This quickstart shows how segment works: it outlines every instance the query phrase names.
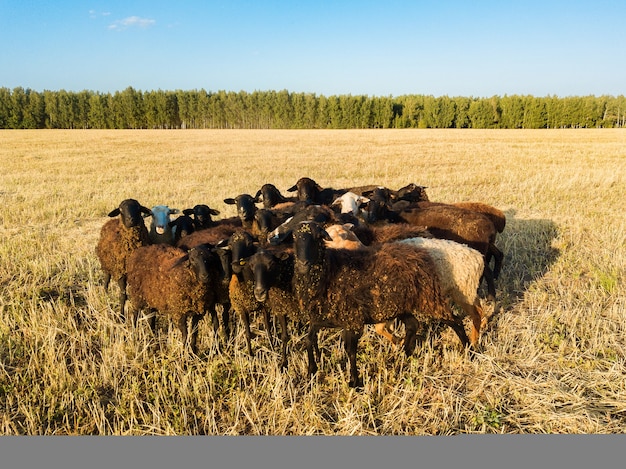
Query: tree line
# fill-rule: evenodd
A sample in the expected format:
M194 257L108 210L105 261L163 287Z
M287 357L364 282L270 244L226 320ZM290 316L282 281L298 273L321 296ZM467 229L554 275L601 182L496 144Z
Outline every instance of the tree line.
M61 90L40 92L20 87L12 89L0 87L0 129L350 129L383 128L469 128L484 129L603 128L626 127L626 100L625 96L539 97L521 95L482 97L458 97L423 95L407 95L396 97L372 97L364 95L346 95L330 96L282 91L229 92L225 91L211 92L203 90L143 91L130 87L112 94L85 90L78 92Z

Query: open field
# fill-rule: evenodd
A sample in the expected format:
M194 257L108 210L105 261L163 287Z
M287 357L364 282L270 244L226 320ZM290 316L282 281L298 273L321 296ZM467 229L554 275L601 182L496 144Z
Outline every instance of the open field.
M198 131L0 131L0 352L0 435L176 435L199 434L230 435L446 435L466 433L626 433L626 222L626 130L558 130ZM117 287L105 293L94 247L107 213L129 196L148 206L163 204L182 209L202 202L221 210L223 218L236 214L222 199L255 191L269 181L283 191L304 175L325 186L340 187L377 183L396 189L410 182L426 185L431 200L448 202L470 200L490 203L507 213L507 226L496 242L506 255L498 286L498 302L486 308L493 314L481 338L482 352L470 360L451 331L435 334L408 359L369 330L360 341L359 365L366 385L361 392L349 389L344 352L336 331L319 334L323 354L318 375L309 381L299 335L293 335L288 372L277 369L278 356L261 333L253 342L255 357L247 357L241 327L225 349L217 352L209 321L201 321L198 358L185 354L178 333L163 317L155 338L144 323L134 331L116 321Z

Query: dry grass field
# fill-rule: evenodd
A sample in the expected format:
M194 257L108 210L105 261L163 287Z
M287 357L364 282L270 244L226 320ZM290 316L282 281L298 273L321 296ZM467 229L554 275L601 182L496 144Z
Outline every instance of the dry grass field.
M455 130L275 131L74 131L0 131L0 435L451 435L473 433L624 433L626 429L626 252L626 130L461 131ZM222 211L224 217L236 214L222 199L256 191L266 181L284 191L303 175L311 177L324 186L340 187L376 183L395 189L412 181L427 186L430 199L447 202L471 200L489 203L505 211L508 225L496 242L505 254L504 269L497 283L498 302L486 308L492 315L481 337L481 352L470 358L451 331L432 333L410 359L378 338L370 327L359 343L359 365L365 384L360 392L349 388L345 357L337 330L320 333L320 371L311 381L306 374L306 357L298 333L291 339L289 371L279 371L278 356L261 332L253 342L255 357L248 357L241 326L227 346L217 351L209 321L200 322L199 357L184 352L177 329L162 317L155 337L144 322L135 330L116 321L117 288L105 292L94 248L107 213L128 197L136 198L146 206L165 204L182 209L203 202Z

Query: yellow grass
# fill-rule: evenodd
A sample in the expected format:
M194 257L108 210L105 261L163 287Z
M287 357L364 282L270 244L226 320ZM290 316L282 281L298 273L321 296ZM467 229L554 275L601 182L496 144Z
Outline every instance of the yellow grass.
M363 131L0 131L0 240L0 434L181 435L185 434L352 435L406 435L480 433L623 433L626 429L626 296L624 292L626 228L623 205L626 200L626 130L483 131L479 130L367 130ZM288 372L277 370L278 356L261 332L254 342L255 357L247 357L241 327L226 348L218 352L208 320L201 322L198 358L184 353L178 332L162 317L156 338L143 323L136 331L116 321L117 291L105 293L94 249L101 224L123 198L134 197L147 206L165 204L182 209L203 202L222 211L224 217L236 214L222 199L256 191L266 181L284 191L301 176L310 176L324 186L341 187L374 183L396 188L411 182L427 185L430 199L447 202L470 200L487 202L507 212L507 227L497 243L507 256L498 286L498 303L487 308L493 315L481 338L482 352L472 359L460 350L454 333L435 333L408 359L369 331L360 341L359 363L366 385L361 393L348 388L344 354L337 333L329 330L319 336L323 353L318 376L309 381L299 334L293 334Z

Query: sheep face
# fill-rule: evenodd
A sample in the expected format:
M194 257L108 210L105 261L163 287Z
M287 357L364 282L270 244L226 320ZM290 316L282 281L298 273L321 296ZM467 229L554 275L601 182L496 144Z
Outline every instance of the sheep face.
M111 211L108 215L110 217L120 216L122 223L126 228L130 228L143 225L143 216L151 216L152 214L151 210L143 206L135 199L125 199L120 203L119 207Z
M238 215L242 222L246 223L250 223L254 220L254 215L256 211L255 198L248 194L241 194L234 198L228 198L224 199L224 203L231 205L236 205Z
M188 261L196 276L199 282L206 283L209 281L210 275L209 271L211 263L215 264L216 255L210 251L207 247L203 245L192 248L188 253Z
M301 272L307 269L314 264L319 264L324 260L325 247L323 241L333 241L329 235L318 223L312 222L304 222L299 224L297 228L294 232L294 250L296 262L296 268Z
M183 210L183 214L187 215L192 217L194 222L195 228L198 230L210 227L214 224L213 223L212 216L216 216L220 214L218 210L210 208L208 205L202 204L198 204L191 209L187 209Z
M298 180L295 185L286 190L289 192L297 192L298 200L303 201L316 202L318 198L319 194L323 189L319 184L317 184L314 180L307 177L303 177Z
M195 227L193 219L187 215L183 215L170 222L168 226L169 226L173 233L175 245L183 238L189 235L195 231Z
M364 248L364 245L352 230L355 225L348 223L341 225L332 225L326 228L326 231L332 240L330 241L325 241L326 247L334 249L348 249L352 250Z
M359 214L360 208L363 204L365 204L370 201L368 198L351 192L347 192L335 200L332 205L334 207L340 207L340 211L342 214L349 213L355 216Z
M151 208L152 216L150 230L151 232L161 236L165 235L169 228L169 224L171 221L170 215L179 213L179 209L172 209L165 205L158 205Z
M265 250L260 249L248 259L248 264L254 275L254 295L256 300L260 302L266 302L271 281L271 277L277 268L277 263L275 257L270 253Z
M271 208L278 204L286 201L287 200L273 184L264 184L261 188L257 193L255 197L255 202L259 203L263 203L263 207L267 209Z
M420 186L414 183L410 183L394 192L392 197L396 200L404 200L412 202L429 201L428 197L425 190L428 187L424 186Z
M247 258L251 256L256 250L257 246L252 235L246 231L241 230L234 233L228 240L228 248L231 253L231 264L232 272L236 274L241 274L246 263Z

